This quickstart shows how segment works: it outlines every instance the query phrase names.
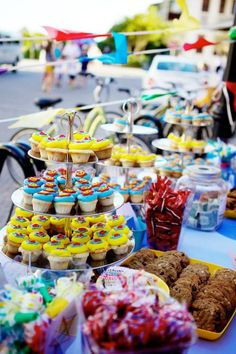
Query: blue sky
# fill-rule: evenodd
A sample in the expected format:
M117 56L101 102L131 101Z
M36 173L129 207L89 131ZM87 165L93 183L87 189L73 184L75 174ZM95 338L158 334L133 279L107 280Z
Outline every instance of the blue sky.
M40 31L42 25L47 25L61 28L72 29L81 31L102 32L108 31L111 26L126 16L131 16L137 13L145 11L150 4L159 2L154 0L1 0L0 27L1 30L16 31L20 29L24 26L31 30Z

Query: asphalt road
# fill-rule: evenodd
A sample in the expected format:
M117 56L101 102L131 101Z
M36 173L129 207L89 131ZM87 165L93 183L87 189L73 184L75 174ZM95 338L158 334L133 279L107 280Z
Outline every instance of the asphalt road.
M93 92L95 85L94 79L88 79L86 85L71 89L68 85L67 76L64 75L61 88L53 88L51 93L46 95L41 92L42 69L35 68L15 73L8 73L0 76L0 142L7 142L15 131L8 128L9 123L1 123L1 120L39 111L34 104L34 99L40 97L61 97L63 100L59 107L71 108L80 103L89 104L94 103ZM138 69L128 69L116 67L96 66L89 70L99 76L111 76L115 77L116 81L111 87L110 96L107 100L117 100L126 98L125 94L117 91L117 87L122 87L139 89L141 86L141 79L143 72ZM0 227L4 225L10 206L10 197L16 186L10 177L6 166L5 165L0 176ZM119 110L119 107L112 107L108 110ZM79 85L82 83L78 80Z

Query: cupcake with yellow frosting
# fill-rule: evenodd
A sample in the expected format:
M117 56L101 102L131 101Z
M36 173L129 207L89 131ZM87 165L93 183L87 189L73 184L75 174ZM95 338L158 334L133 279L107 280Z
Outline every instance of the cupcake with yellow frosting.
M88 244L86 243L89 242L91 238L90 237L88 233L74 233L76 234L72 234L72 243Z
M83 130L78 130L80 131L76 131L73 135L74 136L74 140L79 140L77 141L84 140L86 138L90 138L90 135L86 132Z
M88 234L90 236L92 234L92 230L90 228L84 227L78 227L80 228L75 229L72 234L74 235L79 234Z
M13 232L20 232L26 235L28 235L27 228L24 228L20 225L13 225L10 223L8 223L6 229L7 235Z
M75 141L70 143L69 146L69 151L71 158L74 163L86 163L89 161L90 155L93 155L93 151L92 151L91 147L93 143L93 140L88 138L86 138L83 140Z
M42 225L45 230L48 230L50 227L50 221L49 217L42 215L37 215L33 216L33 217L31 222L34 223L39 224L37 225Z
M95 232L94 231L93 238L96 239L102 239L107 240L107 239L111 234L112 236L112 232L110 228L110 230L99 229L101 230L99 230Z
M34 214L32 212L25 210L22 209L18 207L15 210L15 215L17 216L21 216L25 217L30 220L32 219L30 218L32 218Z
M74 230L81 227L89 227L89 222L88 218L87 218L80 216L79 217L73 218L71 224L72 230Z
M68 269L69 263L72 259L71 253L66 249L54 249L49 253L48 258L50 264L50 268L53 270L64 270Z
M93 142L92 147L91 147L94 152L99 160L109 159L111 156L113 146L112 142L108 139L97 139L97 140Z
M156 157L156 155L154 154L149 154L147 155L139 155L137 156L137 160L138 164L142 167L152 167L154 164Z
M10 223L12 225L19 225L23 228L27 228L30 222L29 221L26 217L20 216L13 216L12 218L11 216Z
M64 233L65 223L65 221L66 219L62 217L50 217L51 230L54 232L60 233Z
M113 215L111 215L107 217L107 219L108 225L112 228L119 225L124 225L126 224L126 220L124 216L123 215L119 215L115 214Z
M193 140L192 143L192 149L194 153L199 154L203 154L205 149L206 143L205 141L201 140L197 141L199 140Z
M42 244L47 243L50 239L50 238L46 231L34 231L29 234L29 239L35 241L36 241Z
M106 222L106 218L104 214L99 214L101 215L90 216L86 218L89 220L90 225L91 225L101 222Z
M42 225L36 223L32 223L27 226L27 231L29 235L32 231L33 232L45 231Z
M117 232L112 235L109 236L107 240L110 247L113 251L115 254L119 255L124 254L128 252L129 242L128 236L126 234L122 234Z
M77 265L86 263L87 259L89 255L89 250L86 244L74 243L67 246L67 250L71 253L72 257L72 261Z
M127 153L128 154L123 154L121 158L120 159L120 160L122 164L122 166L127 167L131 167L135 166L136 162L136 155Z
M43 138L46 138L48 135L43 131L39 131L41 132L34 132L29 140L30 142L32 151L36 153L37 155L39 152L39 145Z
M68 153L68 142L65 136L63 135L58 136L55 140L49 141L47 142L46 149L48 157L48 160L55 161L63 162L65 160L66 156Z
M53 240L61 242L64 246L67 246L70 242L70 240L66 235L62 234L56 234L58 235L54 235L51 239L51 241L55 241Z
M191 151L192 147L192 142L190 141L182 141L178 143L178 150L181 152L187 152Z
M18 253L19 248L24 240L27 240L28 238L25 234L19 231L15 232L13 232L8 234L7 239L7 249L9 253L16 254Z
M43 245L43 249L45 257L49 257L48 256L52 250L59 249L63 249L65 247L64 244L59 241L53 240L52 240L44 244Z
M23 241L19 249L19 250L22 254L23 262L27 264L29 263L31 257L31 262L36 262L41 254L42 254L42 244L36 241L30 240L26 240L24 241Z
M39 147L40 157L44 159L48 159L48 154L46 150L47 144L49 142L55 141L55 138L48 136L44 137L43 137L39 144Z
M108 224L100 222L95 224L91 227L91 230L94 234L97 231L101 230L110 231L111 229L111 228Z
M133 233L132 232L127 225L117 225L119 226L114 226L116 227L112 228L112 232L114 233L118 233L127 235L129 239L131 237Z
M109 250L109 246L107 242L105 240L101 239L91 239L87 244L90 254L90 255L92 258L92 259L97 261L100 260L104 260L106 257L107 251Z

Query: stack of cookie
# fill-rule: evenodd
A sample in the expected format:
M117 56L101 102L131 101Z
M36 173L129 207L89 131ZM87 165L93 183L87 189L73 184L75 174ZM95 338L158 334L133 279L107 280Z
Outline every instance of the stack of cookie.
M195 300L192 304L191 311L198 327L207 330L216 332L220 332L225 326L228 320L232 314L235 309L236 303L236 272L232 270L228 269L219 269L204 287L198 293Z
M210 276L210 274L207 266L201 264L195 263L197 264L191 264L186 267L182 272L177 280L173 285L170 290L171 296L175 297L179 301L183 302L184 301L187 305L189 307L194 299L196 295L199 291L207 282Z

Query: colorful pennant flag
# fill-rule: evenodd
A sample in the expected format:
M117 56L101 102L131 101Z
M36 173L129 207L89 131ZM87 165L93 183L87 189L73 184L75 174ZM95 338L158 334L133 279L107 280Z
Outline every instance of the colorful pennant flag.
M194 49L202 49L204 47L214 45L218 43L216 42L211 42L207 40L204 36L202 36L195 41L196 42L190 43L184 43L183 48L186 51Z
M53 27L47 26L43 26L43 27L47 32L50 38L54 40L59 41L73 40L90 38L103 37L110 37L113 35L110 33L98 34L83 32L75 32L67 30L60 30Z

